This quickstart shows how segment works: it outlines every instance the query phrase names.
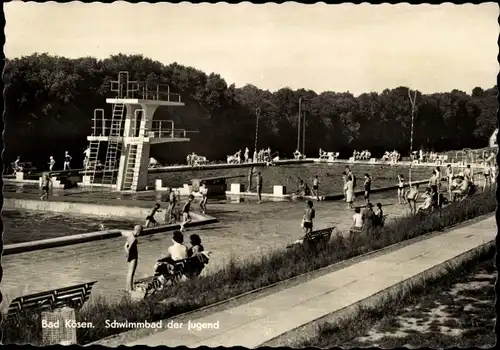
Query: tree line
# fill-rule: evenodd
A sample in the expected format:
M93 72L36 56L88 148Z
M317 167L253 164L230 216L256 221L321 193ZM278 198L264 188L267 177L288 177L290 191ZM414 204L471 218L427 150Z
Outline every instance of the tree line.
M258 141L258 148L270 147L282 156L291 156L297 145L299 98L305 120L305 153L309 156L317 156L319 147L327 151L336 151L346 158L355 150L369 149L375 157L387 150L397 150L404 155L410 151L411 105L406 86L387 89L380 93L369 92L356 96L348 92L316 92L311 90L283 88L273 93L250 84L240 88L230 85L218 74L205 72L175 63L166 65L139 55L115 55L102 60L90 57L75 59L39 54L19 58L6 60L4 74L5 92L5 162L13 161L17 156L43 167L50 155L60 158L66 150L80 158L87 144L86 136L91 134L93 109L104 108L109 119L111 111L104 98L112 96L110 81L116 80L119 71L127 70L132 80L147 81L170 85L170 91L181 95L187 107L159 109L155 118L175 120L176 127L199 131L190 135L192 142L153 149L152 155L170 163L183 161L188 152L194 152L211 160L224 160L226 156L246 147L253 149L257 121L256 110L260 109ZM497 124L497 86L486 89L475 87L470 94L457 90L445 93L423 94L417 91L414 119L414 133L413 148L438 151L454 149L485 147Z

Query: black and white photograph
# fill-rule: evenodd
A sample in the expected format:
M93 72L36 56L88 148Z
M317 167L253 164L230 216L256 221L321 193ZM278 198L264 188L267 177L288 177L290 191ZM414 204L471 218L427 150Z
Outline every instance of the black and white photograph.
M495 346L496 223L498 167L498 140L499 4L492 2L477 4L381 4L223 3L35 2L13 1L3 4L5 23L4 66L2 252L0 279L1 344L133 346L344 348L366 347L397 348L487 348Z

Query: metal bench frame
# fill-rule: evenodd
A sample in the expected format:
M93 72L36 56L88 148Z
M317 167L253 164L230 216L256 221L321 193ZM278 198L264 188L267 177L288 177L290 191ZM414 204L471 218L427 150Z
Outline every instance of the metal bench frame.
M89 300L93 285L99 281L93 281L76 285L23 296L22 297L18 297L11 301L8 311L8 318L12 318L25 311L37 310L42 311L49 311L60 308L67 307L78 309L82 307L85 302Z

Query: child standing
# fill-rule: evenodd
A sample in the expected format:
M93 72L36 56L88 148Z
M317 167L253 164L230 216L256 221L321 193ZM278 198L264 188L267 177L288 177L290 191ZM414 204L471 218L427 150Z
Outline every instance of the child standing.
M418 197L419 192L418 189L419 185L417 184L413 184L410 188L410 189L407 195L407 201L409 205L410 209L410 214L416 214L417 210L416 206L416 202Z
M200 203L200 207L204 215L206 212L206 204L208 199L207 194L208 196L208 189L203 181L202 184L200 188L200 193L202 196L201 202Z
M182 218L183 220L181 225L180 230L182 233L185 229L185 226L186 224L191 222L190 212L191 206L192 201L194 200L194 196L192 195L190 195L182 210Z
M398 200L399 204L401 204L405 203L404 195L404 191L405 179L403 174L399 174L398 177Z
M42 200L44 200L46 198L48 200L50 184L52 182L50 178L49 174L45 173L43 178L42 185L43 195L39 198Z
M364 184L364 195L366 203L370 202L369 201L370 194L371 190L371 178L369 174L367 173L364 174L365 179Z

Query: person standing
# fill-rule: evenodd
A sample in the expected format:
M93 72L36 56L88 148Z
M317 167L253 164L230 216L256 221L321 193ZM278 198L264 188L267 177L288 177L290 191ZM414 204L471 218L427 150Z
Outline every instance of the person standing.
M347 181L348 176L346 172L344 171L342 174L343 188L344 200L346 200L347 196Z
M84 153L84 158L83 167L84 169L87 168L88 165L90 165L89 163L91 150L89 145L89 147L86 148L83 153Z
M65 152L64 161L63 170L71 170L70 163L72 159L72 157L70 156L68 151Z
M319 195L319 182L318 175L317 175L313 178L313 183L312 190L314 197L315 195L318 201L320 200Z
M407 195L407 200L410 210L410 214L416 214L417 210L416 203L419 193L418 189L420 185L416 184L412 184L409 191Z
M259 171L257 175L257 187L258 203L260 204L262 200L262 192L263 182L263 178L260 171Z
M206 186L205 182L202 182L200 189L200 193L202 197L200 204L200 208L201 208L203 214L206 214L206 206L208 198L207 196L208 194L208 189Z
M244 157L245 163L248 163L249 161L249 151L248 147L245 148Z
M403 174L399 174L398 177L398 193L397 191L398 196L398 200L399 204L403 204L405 202L404 195L404 188L405 182L404 184L405 179Z
M352 205L354 201L354 195L353 180L351 175L350 174L347 178L346 189L346 201L348 204L348 208L351 209L352 209Z
M315 217L315 210L313 207L313 203L310 199L307 203L306 209L303 218L303 225L302 225L305 231L306 236L307 235L312 232L313 228L313 220Z
M185 204L182 210L182 220L183 220L181 224L180 230L182 233L185 229L185 226L186 224L191 222L191 218L190 214L191 204L194 199L194 197L191 193L191 196L190 194L188 200Z
M450 163L449 165L448 163L446 171L446 176L448 184L448 191L451 201L453 182L454 174Z
M174 209L176 205L177 199L175 193L173 189L170 190L169 199L169 205L167 211L167 220L168 224L172 224L172 218Z
M43 200L46 198L46 200L48 200L50 184L52 182L48 173L45 173L43 177L42 184L42 189L43 193L40 199Z
M464 178L468 181L472 183L473 183L473 173L470 165L469 163L464 171Z
M127 261L128 266L127 281L127 291L132 292L134 289L134 284L133 282L135 273L137 268L138 260L138 241L137 239L142 232L144 228L140 225L135 225L133 233L128 235L124 248L125 252L125 256Z
M489 164L484 167L483 173L485 180L483 187L483 191L484 191L491 186L491 172Z
M369 174L367 173L365 173L364 178L365 176L364 187L364 195L366 203L369 203L369 199L371 190L371 178Z
M53 157L54 156L50 156L48 166L49 164L49 171L53 171L54 165L55 165L55 161Z

